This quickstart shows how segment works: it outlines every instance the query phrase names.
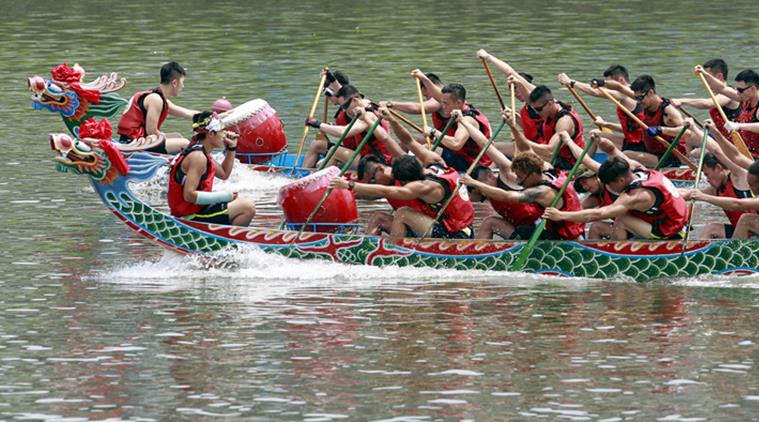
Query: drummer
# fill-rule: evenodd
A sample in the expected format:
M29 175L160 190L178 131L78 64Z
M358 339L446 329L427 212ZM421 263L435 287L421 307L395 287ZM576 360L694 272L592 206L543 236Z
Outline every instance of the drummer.
M163 139L158 145L146 150L150 152L175 154L187 146L191 142L178 133L164 133L159 130L168 115L191 119L198 111L185 108L175 104L169 99L180 94L183 89L186 72L184 68L176 62L172 61L163 65L160 70L160 85L152 89L138 92L132 96L126 110L119 121L118 130L121 143L129 143L136 139L152 135Z
M237 134L223 130L221 122L213 112L206 111L193 116L193 129L195 133L189 146L176 156L172 163L169 177L168 202L172 215L189 220L226 225L247 226L255 215L255 205L251 199L238 197L237 192L213 191L214 177L224 180L229 179L234 163L237 144ZM214 161L211 155L212 149L225 148L225 158L221 164Z

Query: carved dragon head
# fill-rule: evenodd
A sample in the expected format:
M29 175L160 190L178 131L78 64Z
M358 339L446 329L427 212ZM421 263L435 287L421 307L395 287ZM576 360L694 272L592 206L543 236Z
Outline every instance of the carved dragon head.
M55 160L57 169L62 172L72 172L76 174L85 174L103 184L110 184L120 175L126 175L129 169L123 157L110 140L99 140L91 138L86 138L79 140L68 135L68 134L50 134L50 143L52 150L56 152Z
M84 70L77 64L72 67L62 64L51 70L51 79L47 80L40 76L34 76L27 79L28 87L32 94L32 107L37 110L47 110L61 115L68 128L74 136L78 137L78 127L83 121L93 117L112 117L128 102L114 92L119 90L125 86L126 80L118 77L116 73L101 76L89 83L83 82L85 74Z

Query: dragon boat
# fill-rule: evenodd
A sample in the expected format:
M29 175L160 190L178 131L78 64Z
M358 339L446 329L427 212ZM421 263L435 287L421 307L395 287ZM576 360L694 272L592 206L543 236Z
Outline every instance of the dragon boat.
M74 137L79 138L79 126L91 118L98 117L111 119L129 102L117 93L126 85L126 79L120 77L115 73L100 76L91 82L84 82L85 70L78 65L70 67L63 63L52 70L50 80L37 75L28 79L28 87L32 93L32 105L35 110L46 110L60 115L69 131ZM245 103L231 110L224 119L226 127L241 134L236 157L255 171L278 172L297 177L302 177L311 174L315 169L303 168L302 163L305 156L287 152L287 144L281 121L276 115L276 111L263 100L257 99ZM148 137L137 140L129 144L113 143L122 152L128 153L149 149L161 141L157 138ZM691 169L685 167L660 169L672 181L691 181L695 179Z
M130 184L149 182L166 163L166 158L142 152L133 153L125 157L110 141L89 139L77 140L63 134L50 136L57 170L88 176L93 187L103 203L117 218L138 234L180 254L209 254L250 244L267 252L297 259L318 259L360 265L387 266L410 266L467 270L509 271L526 245L523 241L404 239L394 242L382 237L335 233L299 232L271 227L241 227L201 223L173 217L140 199L130 188ZM689 241L684 250L680 241L538 241L523 267L523 271L541 274L602 279L629 278L639 281L710 274L741 275L759 272L759 242L747 240L704 240Z

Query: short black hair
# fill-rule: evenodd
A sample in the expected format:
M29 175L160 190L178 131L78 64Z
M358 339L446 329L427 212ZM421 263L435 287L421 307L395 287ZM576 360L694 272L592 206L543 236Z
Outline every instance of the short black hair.
M395 179L402 182L408 182L421 180L425 180L424 171L422 165L415 157L408 155L404 155L395 158L392 163L392 174Z
M368 165L372 164L376 165L378 164L382 164L382 161L377 156L373 155L367 155L362 157L359 162L357 168L357 176L359 180L363 180Z
M194 124L202 121L214 115L212 111L203 111L197 113L192 116L192 123ZM200 132L196 132L193 136L193 141L199 142L206 138L207 133Z
M443 83L439 77L439 76L434 73L430 72L424 74L433 84L439 86L443 85Z
M713 153L709 152L705 152L704 155L703 165L709 168L710 169L714 169L718 164L723 167L725 167Z
M551 91L547 86L543 85L537 85L532 91L529 96L529 101L534 103L547 95L549 100L554 98Z
M454 84L449 84L445 85L442 89L442 93L447 94L451 94L455 100L459 100L464 101L466 100L466 89L460 84L452 83Z
M759 74L751 69L747 69L742 71L736 76L735 80L736 82L741 81L747 84L750 84L754 86L759 87Z
M337 97L347 98L351 98L355 96L359 96L360 94L359 90L354 86L350 84L345 84L339 89L335 95Z
M621 76L625 79L624 80L629 82L629 74L626 68L622 65L618 64L615 64L606 69L603 74L604 77L610 77L615 79Z
M165 64L161 67L160 72L161 84L168 84L177 79L183 76L186 76L186 71L178 62L172 61Z
M646 93L650 90L656 92L655 87L655 82L651 75L641 75L633 82L630 88L636 92Z
M728 73L728 65L723 59L719 58L715 58L707 61L702 64L703 69L710 69L714 70L723 74L723 78L727 81Z
M613 157L606 160L601 166L598 171L598 177L603 184L607 184L616 180L620 177L628 173L630 169L630 165L625 159L618 157Z
M533 76L530 74L523 72L518 72L518 74L528 82L532 83L533 79Z
M336 70L332 72L332 73L335 79L341 86L346 85L350 83L349 77L343 72L338 70Z

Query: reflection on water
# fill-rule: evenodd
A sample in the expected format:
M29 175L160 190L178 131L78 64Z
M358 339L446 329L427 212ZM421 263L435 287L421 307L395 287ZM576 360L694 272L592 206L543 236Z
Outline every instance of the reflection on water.
M321 66L345 70L364 93L375 99L415 99L409 71L416 66L468 87L470 101L493 116L498 104L474 51L483 47L554 88L559 71L583 81L599 75L610 63L624 63L633 74L652 73L663 95L704 95L691 67L717 55L729 61L731 76L754 63L758 50L753 42L757 5L675 1L654 7L645 2L537 2L514 4L489 0L447 6L427 0L412 2L198 2L0 2L6 15L0 37L0 87L5 95L0 123L6 165L0 167L0 211L5 229L0 252L0 419L174 419L223 416L241 420L523 420L533 418L581 420L744 420L755 416L759 394L754 358L758 341L753 317L756 306L756 279L701 279L646 285L541 279L519 275L353 267L322 263L299 263L251 251L236 257L236 268L206 270L200 262L170 255L131 234L98 205L84 179L54 171L45 134L65 130L59 116L31 110L25 77L46 73L58 63L82 63L90 77L115 70L130 81L122 96L156 85L159 64L171 58L188 67L188 79L178 104L205 109L223 94L236 104L261 96L278 110L290 139L299 139ZM228 183L264 202L277 191L277 180L243 174ZM614 115L610 104L590 98L591 108L609 119ZM186 122L168 119L166 130L188 133ZM162 199L155 186L140 190L150 198Z

